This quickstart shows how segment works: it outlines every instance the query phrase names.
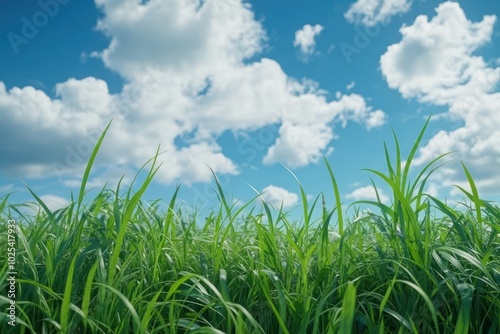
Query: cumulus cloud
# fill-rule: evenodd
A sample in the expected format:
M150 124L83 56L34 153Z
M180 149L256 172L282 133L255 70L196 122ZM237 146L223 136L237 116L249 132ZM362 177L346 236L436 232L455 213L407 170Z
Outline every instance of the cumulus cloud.
M356 200L354 201L363 200L371 200L376 201L377 199L377 195L374 187L372 186L364 186L356 189L350 193L346 195L346 198ZM377 189L380 200L383 203L388 204L389 200L390 200L388 196L384 193L382 189Z
M143 2L132 0L119 2L112 0L94 0L105 16L98 22L97 29L111 38L110 46L101 52L101 56L107 66L117 71L128 78L141 76L146 65L151 63L176 73L180 73L200 71L200 75L220 69L227 60L232 64L237 64L261 51L265 32L248 5L238 1L233 1L232 5L222 6L215 0L204 1L202 5L196 0L153 1ZM213 69L213 64L219 68Z
M295 47L299 47L303 59L307 60L309 56L313 54L315 50L316 43L315 38L320 35L324 27L318 24L314 25L307 24L300 30L296 31L295 35L295 39L293 44Z
M113 122L99 155L101 177L95 175L93 186L112 178L110 174L137 169L155 154L158 146L167 151L160 159L165 161L156 178L159 182L172 183L178 181L185 183L212 181L209 166L217 173L234 175L239 173L239 164L225 156L218 137L225 132L244 133L272 125L279 125L279 137L268 149L264 163L282 162L291 166L303 166L317 161L320 156L331 151L331 142L335 137L333 125L355 121L369 129L383 124L386 114L367 105L363 97L355 94L340 96L335 101L328 101L324 92L311 80L298 81L288 76L274 59L256 58L266 45L266 34L260 22L256 20L250 4L237 0L229 0L223 5L217 0L198 1L192 0L150 1L124 0L95 0L102 15L96 28L110 39L106 49L90 53L92 57L101 59L105 65L123 78L123 89L117 93L110 93L106 82L98 78L70 79L56 85L54 98L32 87L7 89L0 81L0 140L8 144L0 146L0 155L11 159L0 161L0 170L27 178L57 176L66 180L67 185L75 184L99 135L111 118ZM305 140L297 145L297 137Z
M45 195L41 195L40 198L49 209L49 210L53 211L57 210L66 206L69 202L68 200L59 196L51 194L47 194Z
M317 95L304 94L297 98L293 107L288 108L287 121L283 122L279 130L279 136L275 143L269 149L263 161L266 164L272 164L276 162L281 162L293 168L305 166L311 163L317 163L322 156L331 154L333 148L328 146L335 137L330 123L336 122L345 127L350 120L364 125L369 129L381 126L386 122L386 114L380 110L374 110L368 105L363 97L357 94L340 95L338 100L327 103L318 100ZM303 117L303 110L308 110L308 106L315 106L309 110L307 119Z
M438 184L432 182L431 181L429 185L428 185L426 190L425 193L431 196L436 197L439 195L439 188L440 188Z
M311 125L299 124L294 124L287 122L280 127L279 134L280 135L276 142L269 150L264 159L264 164L272 164L276 162L282 162L293 168L305 166L312 162L316 164L323 154L328 155L324 151L333 137L333 133L332 128L324 124L315 124Z
M373 26L380 23L383 24L388 22L392 16L399 14L406 13L411 7L411 0L358 0L350 6L344 17L351 23L362 24L368 26Z
M69 200L56 195L50 194L46 194L39 196L42 201L48 209L52 212L63 208L69 204ZM41 206L37 201L33 199L33 200L27 203L27 206L20 208L21 213L26 214L26 213L32 215L37 213L41 211L44 212L44 210Z
M11 158L0 160L0 168L9 174L18 173L25 177L41 177L53 175L53 169L51 165L52 161L65 161L67 157L65 149L70 146L75 147L79 145L83 151L89 151L91 145L86 146L79 140L91 134L94 129L101 128L104 119L111 117L111 106L112 102L105 82L94 78L89 78L79 81L71 79L56 86L57 99L52 99L43 92L32 87L19 88L15 87L7 91L5 85L0 81L0 112L2 119L0 126L1 137L6 144L0 148L0 153ZM76 153L65 165L70 164L73 168L83 162Z
M175 153L172 157L169 157L169 163L172 162L172 167L176 168L167 174L158 175L160 179L170 183L178 179L184 180L188 183L199 181L206 181L212 178L211 170L206 165L220 173L236 175L238 173L237 166L229 159L221 153L221 148L216 144L203 142L198 144L194 144L184 148ZM199 161L206 161L208 165L199 164Z
M288 208L293 206L297 204L299 199L297 194L290 192L283 188L273 185L269 185L263 189L262 197L265 202L271 205L278 207Z
M441 130L422 147L414 164L423 165L439 155L456 150L455 159L464 161L477 181L481 190L487 192L497 192L500 187L500 178L497 167L500 161L500 112L500 93L497 86L500 81L500 67L490 67L484 58L475 54L480 47L490 42L496 17L492 15L484 16L480 22L469 21L458 2L445 2L436 7L436 15L431 19L423 15L417 17L413 25L405 26L400 29L402 36L401 41L390 46L380 60L381 70L390 88L396 89L406 98L414 98L421 102L448 107L445 119L459 120L462 125L450 131ZM463 183L464 178L459 163L448 165L437 174L439 182L434 183L444 186Z

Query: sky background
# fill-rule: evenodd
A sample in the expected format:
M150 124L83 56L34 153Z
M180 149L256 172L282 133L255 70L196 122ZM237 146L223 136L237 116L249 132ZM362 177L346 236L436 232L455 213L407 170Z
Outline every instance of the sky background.
M363 168L385 171L384 141L392 148L394 128L405 156L429 115L433 116L414 163L414 173L440 154L455 152L430 180L426 192L442 199L457 200L463 199L455 185L467 187L460 160L470 169L483 198L497 201L500 197L500 47L500 2L491 0L436 1L432 0L360 0L354 1L286 0L104 0L86 1L64 0L8 0L0 2L0 198L11 192L11 202L18 203L33 200L22 181L26 182L53 209L63 206L78 189L89 154L109 120L113 120L89 180L88 188L115 187L121 175L128 186L141 166L154 155L160 143L163 164L145 198L169 201L177 184L182 184L180 199L186 206L208 212L218 206L211 169L216 173L226 193L239 205L260 193L271 204L295 211L300 201L298 184L288 168L296 175L311 200L323 192L330 206L334 205L333 192L323 157L327 158L337 178L343 203L375 198L369 175ZM374 177L384 201L390 202L390 192Z

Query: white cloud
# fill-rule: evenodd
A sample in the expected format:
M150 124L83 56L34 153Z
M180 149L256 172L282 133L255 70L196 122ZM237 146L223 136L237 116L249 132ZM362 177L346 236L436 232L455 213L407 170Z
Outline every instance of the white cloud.
M490 67L483 57L474 54L480 47L490 42L496 17L489 15L477 23L469 21L458 2L446 2L439 5L436 10L436 16L429 20L427 16L418 16L413 25L401 27L402 41L390 46L380 60L382 72L391 88L397 89L405 98L416 98L418 101L448 107L447 118L461 121L463 125L451 131L441 130L419 151L419 155L415 161L416 166L423 165L439 155L452 151L456 151L454 158L463 161L471 171L482 191L497 193L500 188L500 178L497 167L500 162L500 112L500 93L497 86L500 81L500 67ZM449 186L463 182L463 172L459 163L453 163L440 170L436 175L436 183Z
M236 208L240 208L244 205L247 204L241 200L237 198L233 198L232 201L232 205Z
M264 158L264 163L269 164L277 162L282 162L293 168L305 166L312 162L316 164L323 154L329 143L333 138L333 133L331 127L323 124L305 125L296 125L289 123L284 123L279 130L279 137L276 142L269 150L267 154Z
M62 208L69 204L68 200L59 196L51 194L47 194L39 196L42 201L52 213L53 212ZM29 204L25 207L20 208L22 213L31 215L35 214L39 212L44 212L44 210L38 202L34 199L27 203Z
M479 84L470 81L486 79L490 76L492 80L496 80L495 69L487 68L483 58L471 54L490 40L495 16L485 16L482 22L476 23L469 22L458 3L452 2L445 2L436 9L437 16L429 21L427 16L422 15L417 17L413 25L409 26L403 26L400 30L403 37L401 42L388 47L387 51L381 58L381 67L390 87L398 89L404 97L416 97L425 102L433 102L441 104L448 104L466 88L481 88L482 93L486 87L467 86L467 84Z
M436 197L439 195L439 192L441 188L440 185L433 182L430 182L428 185L426 190L425 193L431 196Z
M346 195L346 198L356 200L354 201L363 200L372 200L376 201L377 199L377 195L374 187L372 186L363 186L365 187L360 187L356 189L350 193ZM383 191L382 189L377 189L381 202L385 204L388 204L390 199L389 198Z
M179 150L169 158L167 163L172 165L166 167L170 169L168 174L160 174L158 179L170 183L174 182L176 179L185 180L188 184L192 182L206 182L213 178L209 167L221 173L234 175L238 173L237 166L229 159L221 153L221 148L214 143L201 142Z
M330 123L339 122L344 128L349 120L363 124L369 129L381 126L385 123L386 115L380 110L373 111L371 107L367 106L363 97L357 94L339 95L338 100L327 103L318 99L317 95L305 94L298 97L293 105L287 111L286 120L279 129L279 137L269 149L263 161L266 164L281 162L293 168L305 166L311 163L317 163L321 157L329 155L334 149L328 145L335 136ZM309 110L308 118L303 118L303 110Z
M307 24L300 30L296 31L295 35L295 39L293 45L299 48L304 60L307 60L309 56L313 54L315 50L316 43L315 38L320 35L324 27L318 24L314 25Z
M75 167L83 163L81 155L89 152L92 144L87 145L93 132L97 129L102 129L102 124L112 117L111 113L113 101L109 93L105 82L94 78L88 78L81 80L70 79L56 86L57 99L52 100L43 92L32 87L19 88L15 87L7 91L5 85L0 81L0 112L2 119L0 126L0 136L4 136L14 145L2 145L0 151L2 155L12 157L11 159L4 159L0 161L0 168L9 174L14 174L26 177L42 177L54 175L54 171L51 165L52 161L61 161L65 166ZM83 154L75 153L69 158L66 151L66 147L75 147Z
M80 62L83 64L87 63L89 56L86 52L82 52L80 55Z
M344 15L347 20L351 23L362 24L368 26L373 26L380 23L384 24L388 22L392 16L399 14L406 13L411 7L411 0L358 0L350 6L348 11Z
M44 195L40 196L40 198L48 208L52 211L58 210L58 209L62 208L68 204L70 202L66 199L55 195L49 194Z
M289 208L297 204L299 199L298 195L278 186L270 185L263 189L262 199L267 203L277 207Z
M355 83L354 81L353 81L349 83L346 88L347 90L351 90L353 87L354 89Z
M370 129L382 126L386 120L386 114L380 110L373 111L372 107L368 106L364 98L358 94L342 95L338 101L332 102L334 109L338 110L338 119L344 128L346 126L348 121L354 121L358 123L363 124L369 129Z
M101 188L105 186L105 185L109 188L115 189L119 182L122 189L127 186L130 186L133 179L137 174L137 170L130 167L131 166L116 164L111 164L102 169L101 167L100 173L95 177L93 172L87 182L86 187L90 189L95 188ZM69 188L80 188L82 180L74 178L70 178L65 180L64 178L63 185Z
M305 166L331 151L330 143L335 137L333 125L353 120L369 128L379 126L385 121L385 113L368 106L362 96L354 94L341 96L336 101L327 101L325 93L311 80L298 81L287 76L277 61L265 58L253 60L265 46L266 35L260 22L255 19L250 4L237 0L226 0L227 5L221 5L218 0L197 1L193 0L149 1L123 0L95 0L103 15L96 28L111 39L105 50L90 53L92 57L101 59L107 67L118 73L124 80L123 91L110 94L106 82L97 78L70 79L55 86L56 97L52 98L32 87L7 89L0 81L0 140L8 138L17 145L1 145L0 155L12 157L9 161L0 160L0 170L25 177L60 176L71 186L80 177L91 150L104 127L112 117L113 121L96 163L107 168L96 169L92 179L94 186L118 173L138 168L155 154L158 144L167 152L159 158L165 161L155 180L167 183L179 181L186 183L211 181L209 165L216 173L236 175L240 167L225 155L217 139L225 130L242 133L277 124L281 125L278 139L267 151L264 163L284 162L290 166ZM301 135L306 142L297 146L295 135Z
M196 0L150 1L144 3L134 0L117 1L113 0L95 0L105 16L98 23L97 28L111 38L111 44L100 54L106 65L128 78L142 76L146 64L152 64L175 73L198 72L202 75L223 68L226 61L234 65L260 52L265 33L260 23L256 21L249 5L234 0L231 6L220 6L216 0L204 1L202 5Z

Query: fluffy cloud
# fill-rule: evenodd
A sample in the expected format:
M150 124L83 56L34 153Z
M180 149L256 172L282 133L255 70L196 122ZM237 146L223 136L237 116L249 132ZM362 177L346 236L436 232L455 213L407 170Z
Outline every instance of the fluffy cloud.
M238 1L225 1L225 6L214 0L204 1L202 5L196 0L182 0L164 1L154 0L145 2L136 0L117 1L113 0L94 0L105 16L98 23L97 28L112 39L109 47L100 53L106 65L128 78L141 77L146 66L152 64L177 74L198 73L200 78L211 72L224 69L226 62L238 65L241 61L250 57L261 51L265 33L260 23L256 20L249 6Z
M316 43L315 38L320 35L324 27L318 24L314 25L307 24L300 30L296 31L295 35L295 39L293 45L299 48L304 60L307 60L309 56L313 54L315 50Z
M436 16L429 20L427 16L418 16L413 25L401 27L402 41L390 46L380 60L381 69L390 87L396 89L406 98L414 98L421 102L448 107L447 118L460 121L461 126L450 131L440 131L419 151L419 155L415 161L415 165L423 165L439 155L456 150L455 158L463 161L471 171L482 191L489 192L497 192L500 187L500 178L497 167L500 161L500 112L500 93L497 85L500 80L500 67L490 67L483 57L473 54L491 39L496 16L484 16L480 22L470 22L457 2L444 2L436 8ZM437 176L441 185L463 184L463 171L457 162L441 169Z
M24 176L33 177L41 177L53 174L53 169L50 164L54 161L65 161L67 157L66 152L67 147L78 147L84 151L90 150L90 146L81 145L81 140L90 134L93 130L101 127L103 120L111 116L111 109L112 101L105 82L92 78L88 78L80 81L71 79L64 83L57 85L56 90L57 98L53 100L44 93L31 87L20 88L14 87L8 92L4 84L0 81L0 112L2 119L0 126L0 133L6 144L0 148L0 153L11 159L1 159L0 168L10 174L17 173ZM74 167L82 162L76 154L67 162Z
M49 194L44 195L40 196L41 199L48 208L52 211L58 210L58 209L62 208L68 204L70 202L66 199L55 195Z
M269 150L264 159L264 164L271 164L277 162L283 162L293 168L307 165L312 162L318 162L322 155L324 150L333 138L333 133L331 127L323 124L305 125L296 125L289 123L284 123L279 130L279 137L276 142Z
M368 26L373 26L380 23L387 23L391 17L398 14L405 13L411 8L411 0L358 0L350 6L348 11L344 15L347 20L352 23L361 24Z
M169 158L169 163L173 163L168 174L160 174L158 179L171 183L178 179L184 180L188 183L199 181L206 181L212 178L211 172L207 165L215 171L222 173L236 175L238 172L236 165L229 159L221 153L221 148L214 143L211 144L204 142L198 144L194 144L179 150ZM200 164L198 161L206 161L208 165Z
M265 202L271 205L278 207L288 208L293 206L298 203L298 195L278 186L270 185L263 189L262 197Z
M70 203L68 200L59 196L51 194L47 194L39 196L42 201L48 209L52 212L63 208ZM20 208L20 213L32 215L45 210L41 206L37 201L33 199L27 203L28 205Z
M381 58L381 67L390 87L399 90L404 97L416 97L426 102L435 102L443 105L451 103L460 93L472 88L480 88L480 92L484 92L485 87L478 87L479 81L486 80L498 80L498 69L488 68L481 57L474 56L473 52L490 40L495 20L495 16L485 16L481 22L475 23L469 22L459 4L455 2L445 2L436 9L437 15L429 21L427 16L422 15L417 17L413 25L409 26L403 26L400 30L403 37L401 42L390 46Z
M283 162L291 166L303 166L318 160L319 156L331 151L330 143L335 137L333 125L340 122L344 127L347 121L359 122L368 128L379 126L385 121L385 114L366 105L364 98L355 94L340 96L334 101L327 101L325 92L310 80L298 81L287 76L275 60L264 58L254 60L266 44L266 34L260 22L256 20L250 5L239 0L208 0L201 3L196 0L147 1L131 0L95 0L102 14L96 29L109 37L110 43L105 49L91 54L124 79L123 91L111 95L105 82L97 78L70 79L55 86L55 99L32 87L7 89L0 81L0 140L14 145L1 145L0 155L12 158L0 161L0 170L27 177L41 177L58 176L66 180L66 185L75 184L101 131L112 117L113 122L99 155L100 171L109 180L111 174L136 169L155 154L158 144L167 151L160 159L165 161L156 179L168 184L180 180L184 183L211 181L209 165L215 172L234 175L239 172L238 164L225 156L217 138L226 131L243 133L276 124L280 125L279 136L266 154L265 163ZM95 186L104 178L97 177L92 181Z
M340 95L337 101L333 101L329 103L319 100L317 95L303 94L295 99L295 103L287 109L287 115L279 130L279 137L274 145L270 147L263 161L266 164L281 162L293 168L305 166L311 163L316 163L324 155L330 154L334 148L329 147L330 142L335 136L332 129L331 122L339 122L344 128L350 120L364 125L369 129L378 127L385 123L386 117L385 113L380 110L373 111L371 107L367 106L363 97L357 94ZM303 117L303 110L308 110L308 118Z
M346 195L346 198L356 200L354 201L363 200L371 200L376 201L377 199L377 195L374 187L372 186L363 186L365 187L360 187L356 189L350 193ZM381 202L385 204L389 204L389 197L384 193L382 189L377 189Z

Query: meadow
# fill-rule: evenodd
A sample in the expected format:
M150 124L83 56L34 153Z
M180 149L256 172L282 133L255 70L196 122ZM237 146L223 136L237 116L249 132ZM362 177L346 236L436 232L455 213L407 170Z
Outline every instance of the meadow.
M0 198L0 245L7 245L8 220L16 216L16 327L9 325L8 264L7 251L0 251L0 333L416 333L498 333L500 329L500 207L480 198L473 178L464 164L463 171L471 190L460 188L464 202L451 204L425 194L426 182L442 161L440 156L417 172L409 170L426 128L427 122L407 156L403 158L395 135L395 152L390 154L386 146L382 157L387 163L387 171L367 170L392 190L390 203L364 201L356 204L371 207L369 212L347 215L333 171L325 158L324 164L329 174L329 189L335 196L335 203L326 203L322 193L311 203L300 183L302 220L292 222L283 208L272 208L258 196L241 207L234 207L213 174L220 206L201 222L196 213L186 215L177 203L178 187L164 209L160 201L149 203L141 199L158 169L158 155L149 161L139 173L145 176L143 181L130 187L103 188L90 199L86 185L95 159L107 130L102 134L90 158L78 193L66 207L52 212L34 191L28 187L41 210L29 216L22 209L23 205L10 204L8 196Z

